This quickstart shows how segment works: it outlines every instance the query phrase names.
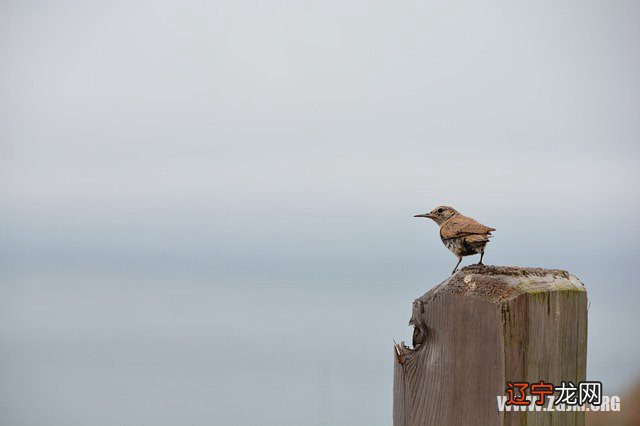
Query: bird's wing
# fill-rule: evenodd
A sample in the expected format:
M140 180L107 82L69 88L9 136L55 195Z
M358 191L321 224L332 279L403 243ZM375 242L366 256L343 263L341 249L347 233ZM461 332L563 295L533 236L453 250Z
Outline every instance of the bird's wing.
M469 244L478 243L484 243L488 242L491 237L491 235L487 234L474 234L463 237L464 241Z
M489 234L496 229L486 226L471 218L462 215L458 215L448 220L441 226L440 233L443 238L453 238L476 234Z

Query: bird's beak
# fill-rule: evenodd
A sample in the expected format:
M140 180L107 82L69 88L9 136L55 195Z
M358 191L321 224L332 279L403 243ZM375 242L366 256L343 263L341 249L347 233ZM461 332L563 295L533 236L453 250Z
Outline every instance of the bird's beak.
M428 218L432 218L434 217L430 214L432 213L424 213L426 214L422 214L414 215L414 217L421 217Z

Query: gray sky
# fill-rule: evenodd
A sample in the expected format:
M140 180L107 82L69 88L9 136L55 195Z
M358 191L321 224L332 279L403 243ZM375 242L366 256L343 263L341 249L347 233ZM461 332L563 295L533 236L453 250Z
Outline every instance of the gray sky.
M0 386L0 411L12 425L185 424L220 424L388 424L390 420L391 339L409 339L410 302L446 277L456 259L441 246L434 225L410 217L446 203L498 229L485 258L490 263L564 268L580 277L591 291L589 377L620 393L640 374L636 273L639 204L640 6L634 1L500 2L319 1L109 2L0 1L0 192L1 260L0 369L10 378ZM314 359L283 363L291 356L290 346L311 348ZM242 380L256 391L248 394L257 409L247 409L237 387ZM225 345L240 347L243 355L230 356ZM353 407L375 405L365 417Z

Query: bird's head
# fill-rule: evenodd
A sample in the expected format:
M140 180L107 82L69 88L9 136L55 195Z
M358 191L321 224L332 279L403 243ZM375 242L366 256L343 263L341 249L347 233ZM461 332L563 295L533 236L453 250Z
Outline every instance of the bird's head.
M422 217L429 218L435 221L438 225L442 225L445 221L454 216L460 213L453 208L448 206L439 206L434 209L429 213L415 215L414 217Z

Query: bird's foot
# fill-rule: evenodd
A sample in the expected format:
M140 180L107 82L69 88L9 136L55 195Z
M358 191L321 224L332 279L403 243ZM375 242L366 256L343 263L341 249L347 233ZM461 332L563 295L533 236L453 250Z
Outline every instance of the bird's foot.
M484 263L481 261L477 263L477 265L482 266L484 266Z

